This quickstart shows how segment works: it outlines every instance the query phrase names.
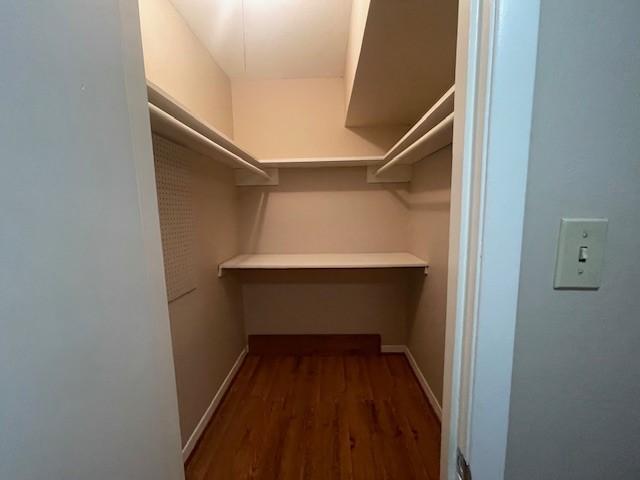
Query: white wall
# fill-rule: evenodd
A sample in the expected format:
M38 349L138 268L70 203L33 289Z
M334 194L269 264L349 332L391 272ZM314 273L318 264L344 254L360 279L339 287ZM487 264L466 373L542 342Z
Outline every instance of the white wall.
M640 256L638 252L640 229L640 131L640 37L638 29L640 5L636 0L605 2L592 0L542 1L539 49L517 325L511 400L507 461L505 478L517 480L539 478L586 479L640 478L640 458L637 449L640 432L640 375L638 349L640 342ZM552 283L560 217L609 217L609 228L602 287L597 291L553 291Z
M0 225L0 426L0 478L13 480L124 479L148 480L183 479L174 377L164 284L138 18L135 2L87 2L78 0L39 2L11 0L0 3L0 56L2 63L0 98Z

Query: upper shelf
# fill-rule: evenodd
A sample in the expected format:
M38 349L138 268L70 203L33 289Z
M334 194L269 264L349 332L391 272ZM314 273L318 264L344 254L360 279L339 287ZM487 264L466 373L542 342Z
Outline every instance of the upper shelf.
M181 123L194 130L215 143L238 156L249 163L259 167L260 163L251 153L240 147L231 139L212 126L202 121L197 118L175 99L155 84L147 80L147 85L148 101ZM160 133L167 136L175 136L177 132L172 127L166 128L162 122L152 116L152 127ZM181 135L177 140L190 142L192 140Z
M299 158L281 158L260 160L260 164L265 167L284 168L311 168L334 167L353 167L377 165L381 165L385 157L379 156L351 156L349 157L321 157Z
M428 264L423 260L409 253L396 252L394 253L359 253L337 254L249 254L239 255L219 265L219 276L222 276L223 270L234 269L357 269L380 268L423 268L427 272Z
M231 167L245 169L267 180L260 183L248 183L272 185L278 182L273 180L274 170L268 171L264 169L289 168L354 167L364 166L372 168L375 176L396 165L414 163L450 143L452 138L454 98L455 87L451 87L434 105L384 156L332 157L308 158L282 158L258 160L255 156L236 144L231 139L208 124L198 119L177 101L152 82L147 81L147 87L152 128L156 132L170 139L178 142L198 152L215 158Z
M244 169L262 178L262 182L271 184L275 183L269 173L262 169L259 162L253 156L236 145L226 136L207 124L200 121L176 101L158 87L148 81L147 87L148 91L150 119L152 130L170 139L183 144L195 151L214 158L231 167Z

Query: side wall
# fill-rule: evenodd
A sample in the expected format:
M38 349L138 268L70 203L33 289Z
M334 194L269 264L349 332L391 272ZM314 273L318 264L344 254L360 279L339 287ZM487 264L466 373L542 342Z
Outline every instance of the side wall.
M190 29L182 17L168 0L139 0L140 16L144 53L144 60L147 79L160 87L183 105L197 117L218 129L228 136L233 138L233 119L231 101L231 81Z
M415 165L408 200L409 207L408 251L429 262L429 276L412 284L412 297L408 320L408 346L420 369L441 406L443 385L447 292L449 229L452 156L451 145L433 154Z
M223 381L245 344L244 329L241 316L239 291L232 281L220 282L216 275L218 263L237 254L237 202L232 170L211 159L185 149L177 149L192 170L196 246L194 260L196 268L197 289L169 303L183 448L189 439ZM146 75L148 79L166 91L200 119L210 124L229 136L233 136L233 118L230 81L196 37L169 0L139 0ZM167 142L160 137L156 137L156 142Z
M90 479L179 480L183 478L174 377L164 279L140 35L136 2L70 0L63 2L0 2L0 56L3 70L0 94L0 205L0 386L0 478L15 480L54 479Z
M261 81L233 80L233 108L235 140L260 158L353 156L382 155L405 133L406 127L344 128L345 110L344 80L340 77L311 79L265 80Z
M279 187L240 187L241 252L264 253L327 253L407 251L408 212L405 203L407 184L367 184L365 168L301 169L281 169ZM244 311L247 333L381 333L386 344L404 344L406 336L407 272L386 271L316 272L271 272L239 275L243 284Z
M638 33L640 2L630 0L603 3L595 0L542 1L542 7L522 262L511 398L506 474L507 479L544 478L580 479L639 478L640 466L637 445L640 434L638 346L640 342L640 256L638 252L640 189L640 137L638 130L640 123L640 37ZM609 226L602 287L597 291L553 291L554 262L560 222L562 217L608 217Z
M183 447L189 439L245 344L245 337L240 307L241 303L240 292L232 278L221 281L217 276L217 264L237 254L238 240L237 236L238 226L237 196L232 169L190 150L175 146L171 149L188 165L191 174L193 207L192 211L195 234L193 256L196 280L196 289L170 302L169 306ZM162 137L154 136L154 148L162 148L163 144L172 143ZM172 221L161 217L160 221Z

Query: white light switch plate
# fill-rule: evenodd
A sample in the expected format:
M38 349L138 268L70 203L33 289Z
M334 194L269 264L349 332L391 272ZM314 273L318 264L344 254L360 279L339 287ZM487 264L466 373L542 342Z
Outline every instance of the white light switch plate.
M572 219L562 218L557 255L554 288L559 289L596 289L600 288L608 223L608 219Z

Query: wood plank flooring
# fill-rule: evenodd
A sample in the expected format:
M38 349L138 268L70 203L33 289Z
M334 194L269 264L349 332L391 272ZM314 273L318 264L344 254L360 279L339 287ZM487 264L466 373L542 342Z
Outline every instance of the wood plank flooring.
M437 480L439 475L440 425L404 356L393 354L377 355L301 356L248 356L186 465L186 480L222 479L319 480L350 479L355 480L396 479L400 480L419 479Z

